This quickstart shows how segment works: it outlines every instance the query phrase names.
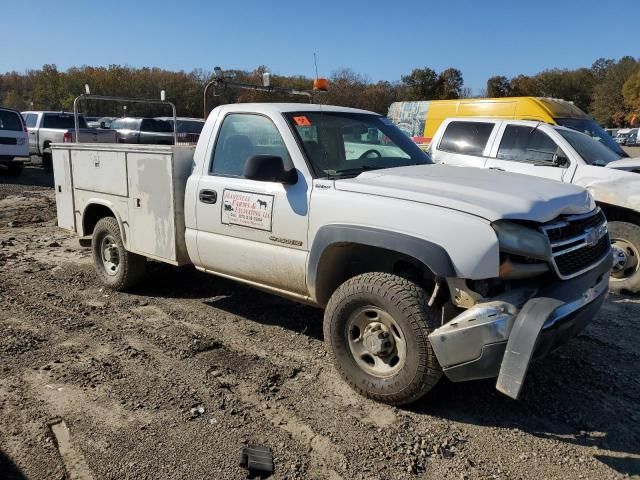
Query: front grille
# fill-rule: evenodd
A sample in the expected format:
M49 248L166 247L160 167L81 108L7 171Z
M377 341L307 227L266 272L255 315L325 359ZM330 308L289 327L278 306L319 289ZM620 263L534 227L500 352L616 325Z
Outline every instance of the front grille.
M554 221L547 225L543 226L551 243L554 243L582 235L587 228L593 228L598 226L606 221L605 217L602 211L598 208L595 213L591 213L586 216L578 216L573 219L570 217L561 218Z
M552 262L559 277L567 279L580 274L601 261L611 250L605 216L599 208L593 212L585 215L569 216L561 217L541 227L542 231L546 234L551 244Z
M607 234L600 239L596 245L583 247L558 256L554 258L558 270L562 276L567 277L582 271L587 267L596 263L610 250L610 241Z
M17 143L17 139L14 137L0 137L0 144L7 145L16 145Z

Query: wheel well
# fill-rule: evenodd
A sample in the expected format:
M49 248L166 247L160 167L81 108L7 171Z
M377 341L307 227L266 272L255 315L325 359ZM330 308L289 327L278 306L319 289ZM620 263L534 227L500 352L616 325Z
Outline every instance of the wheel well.
M627 208L604 203L598 202L598 206L602 209L608 221L623 221L635 224L640 226L640 212L635 211Z
M316 299L319 304L324 306L337 288L348 279L360 274L370 272L382 272L395 274L411 280L424 287L429 288L433 283L435 276L431 270L417 259L407 255L387 249L354 243L333 244L323 252L320 258L317 271L315 290Z
M115 217L111 209L103 205L97 204L90 204L85 210L83 217L83 235L87 236L92 234L96 224L101 219L105 217Z

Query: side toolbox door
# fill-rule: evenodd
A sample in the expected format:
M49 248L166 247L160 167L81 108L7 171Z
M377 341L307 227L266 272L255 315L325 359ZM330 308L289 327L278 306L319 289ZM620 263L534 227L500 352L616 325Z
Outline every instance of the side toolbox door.
M127 152L127 168L129 184L129 216L130 228L129 249L137 253L141 253L153 258L176 262L174 195L172 180L172 156L170 152L162 153L151 150L147 152Z
M291 132L286 128L285 119L272 119L264 115L251 113L230 113L223 117L214 143L209 147L208 160L198 186L196 209L198 235L197 242L201 266L213 272L270 287L300 294L307 294L305 268L308 249L307 241L309 189L310 179L299 171L297 183L290 185L272 182L250 180L243 177L244 164L251 155L277 155L283 158L285 165L292 165L290 152L301 156ZM273 121L281 122L279 129Z
M58 226L65 229L75 231L74 199L73 180L71 170L70 151L66 149L59 149L57 148L53 150L53 168L57 215Z

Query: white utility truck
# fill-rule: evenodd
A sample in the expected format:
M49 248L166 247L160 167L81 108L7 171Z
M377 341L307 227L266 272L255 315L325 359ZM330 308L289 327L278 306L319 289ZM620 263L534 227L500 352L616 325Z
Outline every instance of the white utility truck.
M567 127L550 125L543 122L489 118L465 118L448 118L443 122L433 137L428 151L435 163L468 167L478 167L543 177L581 186L589 191L607 218L612 245L614 261L610 281L610 288L615 291L640 292L640 175L640 158L624 158L593 137Z
M415 401L431 389L444 374L454 381L498 377L497 389L517 399L531 360L544 354L576 334L593 318L604 300L612 261L606 221L588 192L581 187L511 173L434 165L428 156L383 116L360 110L322 105L261 103L218 106L210 113L196 147L112 144L54 144L53 157L59 226L77 232L84 244L91 245L98 279L109 288L121 290L143 281L146 258L177 265L192 263L196 268L325 309L324 334L338 371L354 389L373 399L396 405Z

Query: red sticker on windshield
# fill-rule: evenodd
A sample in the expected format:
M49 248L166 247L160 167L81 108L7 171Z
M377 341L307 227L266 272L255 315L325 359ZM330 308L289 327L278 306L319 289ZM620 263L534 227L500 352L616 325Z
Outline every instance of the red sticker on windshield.
M306 116L294 116L293 119L297 126L302 126L306 127L311 126L311 122L309 120Z

